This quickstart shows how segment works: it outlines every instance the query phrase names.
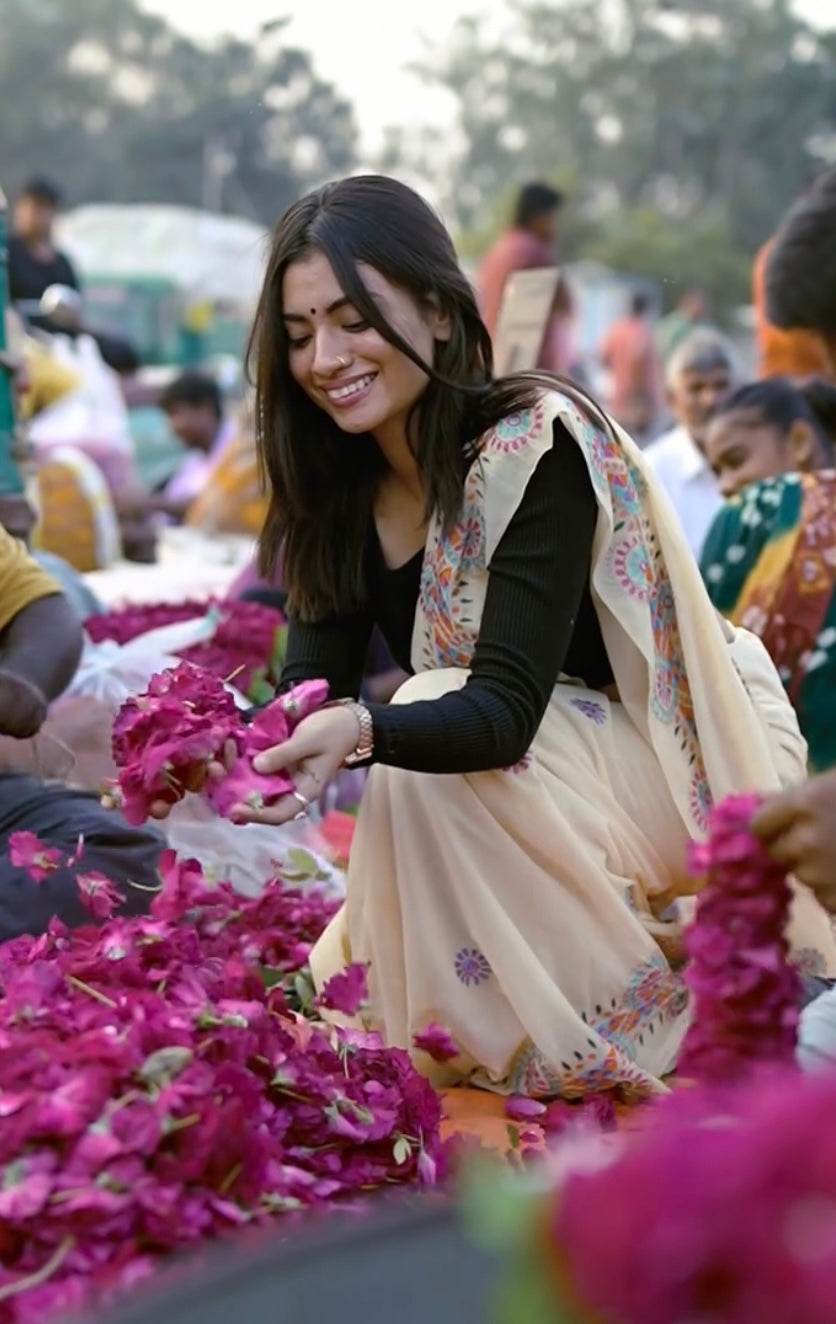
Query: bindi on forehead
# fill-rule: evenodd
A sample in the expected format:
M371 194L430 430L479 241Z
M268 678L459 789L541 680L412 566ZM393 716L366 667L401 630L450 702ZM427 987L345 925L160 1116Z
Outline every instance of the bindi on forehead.
M312 307L309 311L311 316L316 316L316 308Z

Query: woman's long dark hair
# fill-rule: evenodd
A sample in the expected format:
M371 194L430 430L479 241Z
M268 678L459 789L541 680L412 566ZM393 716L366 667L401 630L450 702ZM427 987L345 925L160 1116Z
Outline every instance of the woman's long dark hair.
M282 286L287 265L317 250L328 259L345 294L370 325L427 373L428 385L416 404L409 432L426 490L427 514L437 511L447 526L460 514L465 472L482 433L507 414L531 405L545 385L559 380L528 373L493 382L491 340L480 316L472 289L459 266L451 238L431 208L411 188L384 176L357 176L324 186L292 205L277 224L248 349L249 370L256 387L256 426L260 461L270 489L270 506L260 541L261 571L272 574L280 556L291 611L307 620L360 608L365 600L365 560L375 486L385 467L372 436L347 437L296 383L289 369L288 339L282 316ZM386 320L357 273L357 263L367 263L424 307L435 307L449 317L450 340L436 343L432 365L425 362ZM588 410L596 408L579 389L561 381L561 387Z

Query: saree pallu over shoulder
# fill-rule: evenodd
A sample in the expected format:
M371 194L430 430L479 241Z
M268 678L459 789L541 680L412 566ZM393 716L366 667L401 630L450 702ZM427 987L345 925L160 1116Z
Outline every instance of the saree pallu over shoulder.
M555 442L555 423L561 423L585 456L599 508L590 575L593 595L620 698L664 765L673 796L689 832L702 832L713 800L754 786L768 791L778 785L769 746L730 656L723 632L666 496L656 482L637 445L612 421L609 432L594 422L568 397L556 391L544 394L534 407L504 419L488 432L466 479L462 519L449 535L434 520L429 533L413 641L413 665L416 671L442 666L470 666L487 588L490 560L540 459ZM568 444L561 429L556 444Z
M486 434L467 475L461 517L451 530L430 522L412 643L413 675L395 702L433 700L468 683L495 553L540 460L553 444L580 446L599 507L590 565L591 590L621 702L586 687L581 678L560 677L528 754L512 768L457 775L422 774L383 765L371 769L349 867L347 903L311 955L319 986L350 958L370 963L370 1020L391 1043L411 1048L412 1037L433 1020L447 1025L460 1047L460 1056L442 1068L418 1051L416 1063L441 1084L466 1078L501 1090L572 1096L615 1085L635 1093L657 1092L672 1069L687 1022L687 998L679 973L667 960L678 937L666 907L683 890L687 842L704 831L712 801L729 793L778 786L777 755L792 763L795 721L776 680L746 671L771 667L759 644L753 653L740 631L735 644L711 605L677 520L635 445L616 425L602 426L560 391L544 391L530 408L503 419ZM836 975L836 948L827 918L809 894L798 893L791 942L807 970ZM761 692L770 694L770 712L755 709Z

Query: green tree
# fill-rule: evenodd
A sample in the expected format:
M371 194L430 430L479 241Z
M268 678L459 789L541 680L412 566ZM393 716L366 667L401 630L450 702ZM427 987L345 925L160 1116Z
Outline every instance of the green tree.
M169 202L234 211L270 224L289 201L321 178L346 171L353 162L356 133L351 109L331 85L318 78L309 54L286 44L282 23L270 24L254 45L229 37L209 48L194 43L127 0L0 0L0 86L3 90L3 183L11 194L29 173L45 173L64 183L71 201Z
M563 249L565 256L632 257L644 274L666 278L698 255L716 262L716 285L728 295L740 290L744 259L768 236L788 204L836 151L836 31L816 31L794 14L787 0L514 0L513 28L501 43L489 39L478 19L461 23L449 48L424 63L424 76L445 86L456 98L463 148L453 166L445 205L458 219L470 246L496 224L497 199L506 198L512 185L532 176L575 179L575 213Z

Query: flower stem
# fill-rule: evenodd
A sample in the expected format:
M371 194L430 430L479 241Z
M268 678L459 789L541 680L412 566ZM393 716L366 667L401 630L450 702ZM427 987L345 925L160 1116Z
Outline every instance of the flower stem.
M221 1183L219 1189L219 1193L223 1195L227 1194L242 1172L243 1164L240 1162L233 1166Z
M69 974L65 976L68 983L103 1004L114 1010L118 1010L118 1004L103 993L74 976Z
M56 1272L75 1245L75 1240L74 1236L68 1236L58 1247L50 1259L36 1272L0 1287L0 1301L30 1290L42 1285Z

